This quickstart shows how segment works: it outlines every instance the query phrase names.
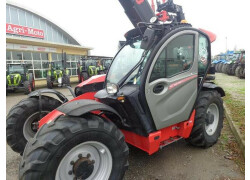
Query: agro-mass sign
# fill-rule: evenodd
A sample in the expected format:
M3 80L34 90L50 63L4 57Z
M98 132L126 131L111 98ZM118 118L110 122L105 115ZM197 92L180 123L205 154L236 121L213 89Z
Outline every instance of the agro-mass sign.
M28 27L16 25L14 24L10 24L6 23L6 33L9 34L16 34L16 35L32 37L44 39L44 31L42 30Z

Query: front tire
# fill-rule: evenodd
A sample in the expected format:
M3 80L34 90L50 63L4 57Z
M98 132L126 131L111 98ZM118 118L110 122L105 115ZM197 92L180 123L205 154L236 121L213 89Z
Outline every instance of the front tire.
M6 132L7 142L11 149L16 152L22 154L28 140L33 137L36 132L34 125L35 124L31 124L40 120L40 112L38 106L39 102L38 98L28 98L19 102L19 103L12 107L7 116L6 123ZM46 96L42 96L42 103L41 101L42 106L41 117L45 116L47 114L56 108L61 105L61 102L53 98Z
M118 180L122 179L128 164L128 148L124 140L124 137L120 130L110 121L105 120L98 116L89 115L85 118L77 117L62 116L48 124L43 125L34 138L27 145L20 165L19 178L23 180L32 179L40 180L44 179L48 180L61 179L73 179L75 176L75 179L110 179ZM106 153L105 158L101 156ZM107 167L112 163L111 168Z
M24 87L24 94L28 94L32 92L32 87L29 81L24 81L23 85Z
M190 143L195 146L202 147L209 147L215 144L217 141L221 133L221 130L223 126L223 114L224 116L223 102L220 95L217 91L202 91L199 96L195 108L196 111L194 125L189 138L186 140Z

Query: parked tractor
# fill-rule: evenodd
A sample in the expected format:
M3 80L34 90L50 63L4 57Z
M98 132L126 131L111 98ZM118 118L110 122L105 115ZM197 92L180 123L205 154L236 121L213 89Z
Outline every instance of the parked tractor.
M238 60L237 60L235 64L237 64L234 66L238 65L237 66L235 69L235 74L238 78L242 79L245 78L245 51L241 51L241 55L240 55Z
M35 90L35 83L33 73L28 72L28 70L26 66L26 64L22 63L18 64L8 64L6 69L7 71L7 82L6 84L7 92L12 91L12 92L18 89L23 89L25 94L29 94L30 92Z
M237 67L237 63L236 63L240 57L241 53L241 51L235 51L232 56L231 60L229 61L228 61L226 69L226 73L229 75L235 75L235 71Z
M209 31L194 28L186 23L184 14L181 6L174 4L172 0L158 5L158 16L154 12L147 1L129 0L119 0L130 20L136 27L125 34L126 43L114 58L107 75L94 76L88 80L81 83L72 94L75 98L69 102L65 96L54 90L41 90L33 92L25 102L29 99L36 101L38 109L32 112L42 116L42 112L48 112L42 119L35 123L37 132L33 138L28 140L20 165L19 175L20 179L111 179L117 180L122 179L128 166L129 149L127 143L140 149L151 155L166 146L178 140L183 138L192 145L204 148L210 147L216 143L220 135L223 124L223 102L221 98L226 95L223 89L211 82L208 74L211 64L211 44L217 37ZM63 103L49 114L46 104L41 103L45 97L43 93L55 93ZM11 117L15 120L12 109L6 121ZM21 108L19 104L15 108Z
M61 61L49 62L49 69L47 71L47 87L50 89L52 89L54 84L58 84L58 87L66 86L70 86L70 78L69 71L66 67L66 55L64 52L63 57L65 58Z
M87 58L83 58L79 61L78 62L78 71L77 69L79 83L83 82L83 81L88 79L88 78L93 76L95 75L104 74L106 73L108 68L110 65L110 59L97 59Z

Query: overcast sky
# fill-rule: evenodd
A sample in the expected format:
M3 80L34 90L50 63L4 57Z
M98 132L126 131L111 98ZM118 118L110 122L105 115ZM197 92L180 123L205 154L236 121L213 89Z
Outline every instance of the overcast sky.
M123 35L129 30L133 28L118 0L72 0L68 1L56 0L12 0L9 2L14 2L24 6L42 15L58 25L65 30L84 46L92 47L95 49L91 51L91 55L99 55L114 56L117 51L119 40L125 40ZM217 40L212 45L212 54L214 55L226 50L226 36L227 38L227 47L231 50L237 47L237 49L244 48L246 47L246 37L247 31L246 27L247 23L243 21L247 16L244 10L248 6L243 2L247 2L244 0L231 1L225 0L173 0L177 4L182 5L187 21L195 27L209 30L213 32L217 35Z

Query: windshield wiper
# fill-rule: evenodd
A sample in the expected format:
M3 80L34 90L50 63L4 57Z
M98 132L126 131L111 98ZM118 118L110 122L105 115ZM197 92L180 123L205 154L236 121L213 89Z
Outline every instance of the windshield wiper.
M144 51L139 62L123 77L118 83L119 87L121 88L122 87L124 83L127 79L134 71L135 70L142 64L146 56L149 51L149 50L145 51Z

